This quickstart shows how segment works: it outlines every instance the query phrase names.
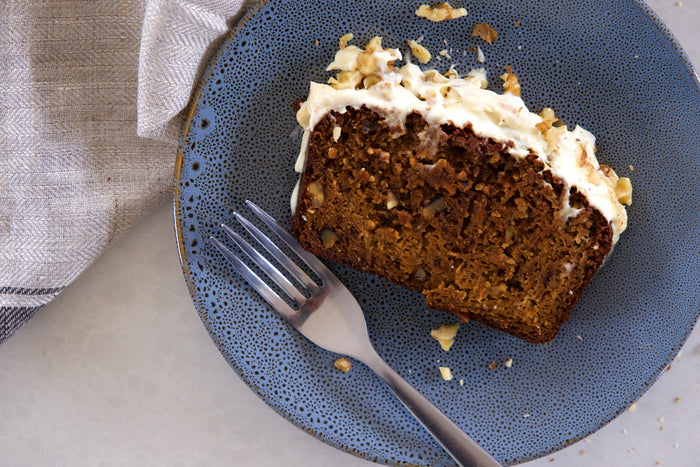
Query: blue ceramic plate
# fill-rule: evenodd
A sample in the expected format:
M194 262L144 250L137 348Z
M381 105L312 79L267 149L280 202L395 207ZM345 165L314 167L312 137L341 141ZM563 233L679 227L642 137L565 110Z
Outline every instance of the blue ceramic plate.
M295 425L331 445L367 459L390 464L451 465L450 459L369 370L357 362L347 375L332 367L336 357L305 340L231 271L206 239L223 235L218 224L231 222L233 210L245 211L243 200L252 199L283 222L290 220L289 197L297 178L293 171L301 137L293 110L293 101L305 98L310 80L326 82L325 66L334 58L339 36L352 31L359 46L378 34L387 46L406 49L405 40L422 37L434 55L445 48L451 57L429 63L444 71L452 63L461 74L479 65L472 47L480 45L494 90L505 66L512 66L521 81L524 99L532 111L550 105L569 126L578 124L597 134L598 158L632 180L635 189L628 230L584 294L558 336L547 345L533 345L475 323L461 326L452 350L444 352L429 334L431 329L455 320L448 314L426 310L422 296L346 268L330 265L358 298L365 311L372 341L390 364L501 462L511 464L537 458L562 448L602 427L642 395L663 371L684 342L700 312L700 91L689 61L667 29L648 8L635 1L556 0L492 2L452 2L469 10L468 17L434 24L413 14L422 1L270 0L258 7L226 40L208 67L191 109L177 161L175 200L176 229L185 277L204 324L229 364L266 403ZM491 45L472 35L475 23L492 24L500 38ZM454 380L442 381L439 365L451 367ZM512 357L512 368L503 364Z

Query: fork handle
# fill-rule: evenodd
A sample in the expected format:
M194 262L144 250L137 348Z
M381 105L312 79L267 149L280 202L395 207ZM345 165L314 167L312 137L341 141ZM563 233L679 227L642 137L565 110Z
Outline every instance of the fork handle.
M362 361L377 374L409 411L427 430L460 466L501 467L501 464L497 461L466 434L433 404L406 381L397 373L375 352Z

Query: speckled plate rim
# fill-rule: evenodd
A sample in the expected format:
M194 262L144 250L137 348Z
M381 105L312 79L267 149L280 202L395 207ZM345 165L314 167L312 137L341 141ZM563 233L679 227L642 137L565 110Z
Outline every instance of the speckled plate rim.
M280 415L295 426L329 445L353 455L371 461L375 460L367 453L361 452L326 438L320 433L301 422L292 421L291 417L275 399L265 397L260 389L239 367L213 331L206 317L205 306L197 294L193 276L188 266L181 213L181 197L180 185L185 153L184 141L186 141L193 123L193 118L203 92L222 54L245 26L270 0L258 0L235 26L220 44L205 69L196 87L187 111L176 155L173 189L173 217L179 260L187 287L196 309L211 338L229 364L236 373L257 396ZM552 454L573 444L597 432L627 410L630 406L645 394L649 389L666 371L700 321L700 308L694 311L694 326L689 327L669 354L666 362L655 369L651 376L630 399L628 404L622 407L611 416L602 420L597 427L574 436L538 454L519 459L523 463ZM627 0L642 10L674 48L678 56L688 69L698 93L700 93L700 78L688 55L670 29L652 9L642 0Z

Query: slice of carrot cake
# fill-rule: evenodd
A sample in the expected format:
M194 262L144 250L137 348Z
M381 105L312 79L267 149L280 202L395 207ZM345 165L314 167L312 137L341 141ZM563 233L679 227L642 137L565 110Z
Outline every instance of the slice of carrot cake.
M305 132L296 170L302 174L293 197L293 232L303 247L320 256L384 278L424 294L430 307L451 312L464 320L475 320L538 344L552 339L626 226L627 216L621 201L629 204L632 185L596 160L593 134L579 127L569 130L547 108L539 115L529 111L519 96L507 91L500 95L488 90L483 72L475 71L460 79L452 69L446 76L434 70L423 71L415 64L396 65L403 58L397 49L384 49L377 37L364 48L344 46L327 69L340 71L327 84L311 83L308 97L296 114ZM504 77L512 86L514 74Z

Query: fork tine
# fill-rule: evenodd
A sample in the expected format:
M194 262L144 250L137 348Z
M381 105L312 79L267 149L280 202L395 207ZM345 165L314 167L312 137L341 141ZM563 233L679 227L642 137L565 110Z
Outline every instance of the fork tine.
M247 204L254 213L308 265L311 270L321 278L324 282L335 277L331 271L314 255L308 252L301 247L293 236L272 217L250 200L246 200Z
M226 225L222 224L221 226L225 232L247 256L291 298L300 305L304 303L307 299L275 266L256 250L238 234Z
M283 300L263 281L244 263L216 238L211 235L210 239L213 244L233 267L243 278L249 284L275 309L281 314L286 317L294 316L296 312Z
M272 256L278 262L301 284L305 286L314 295L318 290L318 285L294 262L274 243L254 225L244 217L237 213L233 213L235 217L243 226Z

